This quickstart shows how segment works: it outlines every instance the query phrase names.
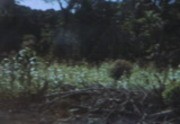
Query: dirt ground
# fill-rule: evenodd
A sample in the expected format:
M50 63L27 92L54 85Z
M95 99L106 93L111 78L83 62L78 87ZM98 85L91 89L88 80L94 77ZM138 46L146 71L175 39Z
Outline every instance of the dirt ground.
M107 121L103 118L100 118L96 117L88 118L87 116L83 116L79 118L78 117L74 118L70 118L58 119L56 117L56 119L49 115L50 116L42 116L41 113L29 112L16 112L0 111L0 124L136 124L136 122L135 120L131 118L127 118L123 117L123 118L110 123L106 122Z

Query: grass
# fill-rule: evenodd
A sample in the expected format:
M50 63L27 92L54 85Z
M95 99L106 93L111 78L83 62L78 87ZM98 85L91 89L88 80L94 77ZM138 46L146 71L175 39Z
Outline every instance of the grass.
M49 85L52 90L57 88L63 84L70 84L76 86L80 88L90 85L99 84L107 87L111 87L114 81L109 75L109 70L113 65L113 61L108 61L104 62L99 66L92 66L85 62L83 64L71 65L64 63L59 63L55 62L49 65L45 61L38 59L36 61L32 58L29 58L28 62L22 61L17 61L17 59L12 57L12 58L5 59L1 61L0 68L0 91L9 91L14 93L23 90L30 89L33 91L43 86L44 82L46 81L50 82ZM180 68L175 69L169 68L162 72L159 72L155 67L151 66L146 68L142 68L135 64L134 63L132 74L128 78L124 76L116 82L118 87L122 87L127 89L130 88L135 88L139 87L147 89L152 89L150 88L158 87L161 82L167 85L174 83L180 82Z
M110 70L114 65L114 61L105 61L98 65L93 66L84 61L77 64L70 62L66 63L66 62L57 63L59 62L52 62L50 63L37 57L33 51L29 48L25 48L19 51L18 55L3 59L0 63L0 92L4 93L5 92L11 94L16 95L21 92L24 91L36 92L44 86L45 82L49 82L49 89L52 91L57 89L63 85L68 84L81 88L91 85L102 85L106 87L112 87L129 89L132 88L136 88L151 89L157 87L161 84L165 84L166 86L175 85L180 82L180 68L172 69L174 68L167 68L163 71L159 71L153 66L149 66L145 68L140 67L136 64L133 64L133 68L132 72L130 76L122 76L118 81L114 81L110 76Z

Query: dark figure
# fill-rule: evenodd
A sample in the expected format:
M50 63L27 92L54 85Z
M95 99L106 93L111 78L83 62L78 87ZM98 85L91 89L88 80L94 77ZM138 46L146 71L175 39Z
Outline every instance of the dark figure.
M120 60L115 61L115 63L111 70L110 71L110 76L116 81L122 77L122 75L129 75L131 72L132 68L133 68L131 63L129 61L118 59Z

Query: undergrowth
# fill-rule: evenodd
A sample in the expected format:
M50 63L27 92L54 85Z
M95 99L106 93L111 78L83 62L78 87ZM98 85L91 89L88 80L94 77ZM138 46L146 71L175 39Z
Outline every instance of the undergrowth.
M110 70L113 66L114 62L112 61L104 61L101 65L97 66L93 66L85 62L81 62L81 64L64 63L52 62L50 63L37 57L30 49L26 48L21 50L18 55L11 57L3 59L0 63L0 92L0 96L4 96L1 94L9 94L9 97L17 96L21 93L27 92L31 93L35 93L44 88L45 82L48 83L48 88L46 88L47 92L52 92L60 90L61 86L67 84L72 85L78 88L83 88L87 86L99 85L107 87L114 87L114 79L111 78L110 74ZM130 75L127 77L126 75L122 75L122 77L116 81L116 88L135 89L146 89L148 90L158 88L163 85L166 89L163 94L165 99L169 93L165 93L170 90L172 85L175 86L180 82L180 68L174 69L169 67L169 68L165 70L160 72L155 67L151 66L144 68L139 67L137 64L133 64L133 68Z

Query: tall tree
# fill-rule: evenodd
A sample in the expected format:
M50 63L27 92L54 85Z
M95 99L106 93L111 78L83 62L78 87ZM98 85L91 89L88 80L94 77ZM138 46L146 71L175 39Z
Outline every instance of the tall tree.
M15 0L0 0L0 13L5 14L6 14L11 11L12 11L12 7L13 8L15 4Z

